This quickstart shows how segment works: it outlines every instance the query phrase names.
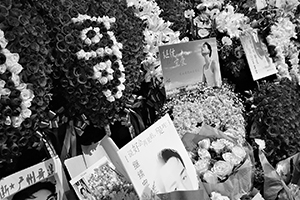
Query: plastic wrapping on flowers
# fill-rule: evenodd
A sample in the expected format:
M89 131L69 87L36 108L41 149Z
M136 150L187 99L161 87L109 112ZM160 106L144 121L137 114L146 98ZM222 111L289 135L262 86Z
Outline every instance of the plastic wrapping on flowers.
M249 124L252 124L252 127L250 137L264 140L266 144L265 152L269 162L274 166L278 162L299 152L300 148L299 144L300 134L299 129L300 131L300 112L299 97L300 99L299 87L291 81L287 79L283 79L277 83L266 83L260 86L260 87L254 94L253 109L250 114L250 120Z
M0 2L0 8L1 12L0 19L0 113L0 171L4 173L3 166L7 170L13 170L13 167L6 164L15 164L15 159L28 149L35 149L40 147L40 140L35 133L40 129L41 122L48 120L48 112L47 110L51 97L49 92L51 88L51 81L48 76L51 72L51 67L49 60L49 33L44 23L42 16L37 12L36 8L26 1L12 1L9 0Z
M186 148L189 152L199 178L202 182L208 194L213 192L217 192L223 195L230 197L231 200L238 200L244 195L251 191L252 187L253 173L253 158L251 146L247 142L240 143L236 138L229 136L225 133L207 125L205 123L197 133L187 133L183 136L182 140Z
M52 41L56 47L53 56L55 63L53 70L53 74L55 87L69 102L69 111L71 116L79 116L84 113L95 127L102 127L126 116L125 107L132 101L132 93L138 89L142 80L142 72L140 68L140 64L144 58L143 53L143 22L135 16L132 8L128 8L125 0L103 1L94 0L82 1L64 1L63 5L57 5L53 3L61 1L55 1L51 2L37 2L44 11L48 13L49 19L47 23L49 27L53 27L54 40Z
M222 87L218 89L209 88L199 83L198 88L174 95L165 104L163 112L168 112L172 118L175 126L181 138L186 132L197 133L203 122L204 123L213 126L220 130L225 131L242 141L245 136L245 129L244 108L242 103L238 96L233 92L232 88L228 84L224 83Z

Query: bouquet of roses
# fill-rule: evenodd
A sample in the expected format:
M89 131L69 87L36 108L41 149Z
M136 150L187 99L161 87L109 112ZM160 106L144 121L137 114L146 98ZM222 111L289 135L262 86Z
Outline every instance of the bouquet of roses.
M248 144L243 144L239 143L225 132L222 132L209 126L204 124L197 134L186 133L182 138L185 145L190 154L199 177L208 193L214 191L227 196L234 200L239 198L251 190L252 180L252 158L249 153L251 149Z

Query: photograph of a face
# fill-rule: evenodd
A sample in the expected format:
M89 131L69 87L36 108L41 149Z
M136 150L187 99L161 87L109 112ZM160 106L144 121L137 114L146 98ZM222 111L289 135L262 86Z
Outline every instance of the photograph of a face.
M159 120L143 132L122 148L118 152L124 166L129 175L132 182L138 194L141 199L146 199L154 195L176 191L183 191L198 190L198 182L195 169L183 144L168 114Z
M173 91L201 82L205 83L209 87L219 87L222 85L222 81L219 63L217 48L216 38L211 38L207 39L169 45L160 46L159 49L161 64L163 72L164 82L166 90L167 95L173 93Z

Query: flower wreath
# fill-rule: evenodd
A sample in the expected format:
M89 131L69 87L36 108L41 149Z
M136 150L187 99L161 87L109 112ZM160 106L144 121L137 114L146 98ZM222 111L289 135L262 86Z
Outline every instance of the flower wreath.
M8 1L0 1L1 18L0 23L1 31L0 35L1 55L0 80L1 100L0 107L1 115L0 126L1 150L2 154L0 164L5 168L2 172L13 170L14 167L7 167L7 164L14 163L15 159L28 149L35 149L40 147L40 140L35 133L40 129L40 123L44 120L48 120L48 113L47 109L50 101L51 96L49 92L52 84L49 78L51 71L51 67L49 63L49 53L50 49L49 45L50 39L43 19L34 6L26 1Z
M133 97L132 94L139 89L143 78L140 64L144 58L143 53L143 40L144 42L142 21L134 16L133 9L127 7L126 1L107 1L109 0L99 2L94 0L87 1L66 1L61 5L53 5L49 2L43 1L42 8L49 13L48 27L52 27L55 23L58 28L56 29L54 42L56 46L53 56L55 60L54 71L53 75L55 88L69 103L69 114L72 116L79 116L85 114L93 126L100 127L104 127L109 124L126 116L125 108L130 104ZM50 11L46 10L49 5Z

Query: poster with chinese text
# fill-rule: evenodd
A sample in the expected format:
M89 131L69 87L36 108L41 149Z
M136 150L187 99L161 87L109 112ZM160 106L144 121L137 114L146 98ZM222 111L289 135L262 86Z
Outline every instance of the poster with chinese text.
M159 49L160 59L163 72L164 82L167 95L177 93L180 89L184 89L188 86L194 85L200 82L204 82L207 86L214 87L220 87L222 83L217 48L216 38L210 38L208 39L198 40L189 42L167 45L160 46Z
M143 132L122 148L120 149L118 153L129 176L138 194L141 199L148 199L157 194L168 193L175 191L189 191L198 189L198 182L195 169L183 144L168 114L159 120Z
M243 48L245 52L252 76L254 81L258 80L277 73L277 70L275 66L272 62L271 58L269 58L267 49L266 48L259 38L256 31L252 31L246 33L240 37Z
M58 200L66 199L65 192L66 187L64 179L61 162L57 156L50 159L18 172L11 175L0 180L0 199L16 200L23 199L28 199L32 197L32 195L39 199L49 199L54 198Z

